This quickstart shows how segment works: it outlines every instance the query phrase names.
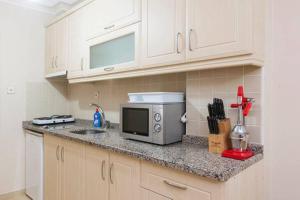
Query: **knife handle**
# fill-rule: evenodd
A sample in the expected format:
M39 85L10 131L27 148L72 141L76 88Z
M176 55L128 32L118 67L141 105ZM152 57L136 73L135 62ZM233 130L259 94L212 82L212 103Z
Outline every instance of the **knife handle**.
M225 113L224 104L222 99L220 99L220 103L221 115L221 119L225 119L226 117Z
M216 132L214 133L219 134L219 128L218 123L219 125L218 120L219 119L215 119L215 126Z
M209 116L210 118L214 116L213 115L212 104L209 103L208 106L208 110Z

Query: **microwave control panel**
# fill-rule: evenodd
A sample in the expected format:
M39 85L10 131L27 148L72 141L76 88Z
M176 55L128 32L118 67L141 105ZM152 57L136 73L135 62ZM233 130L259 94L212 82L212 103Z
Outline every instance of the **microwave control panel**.
M163 119L163 105L156 105L154 106L153 107L153 121L152 119L153 123L152 122L153 129L153 133L157 133L155 134L161 133L163 129L162 125Z

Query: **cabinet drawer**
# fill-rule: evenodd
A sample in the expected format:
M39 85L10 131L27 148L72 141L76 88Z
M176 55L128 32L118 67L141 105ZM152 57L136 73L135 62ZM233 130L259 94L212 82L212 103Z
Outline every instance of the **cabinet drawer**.
M164 196L151 191L150 190L142 189L142 200L173 200L169 198Z
M197 177L192 176L188 174L175 171L176 170L155 166L147 162L143 162L141 170L141 186L146 189L147 189L171 199L178 200L182 200L186 199L193 200L215 200L220 199L221 183L211 181Z

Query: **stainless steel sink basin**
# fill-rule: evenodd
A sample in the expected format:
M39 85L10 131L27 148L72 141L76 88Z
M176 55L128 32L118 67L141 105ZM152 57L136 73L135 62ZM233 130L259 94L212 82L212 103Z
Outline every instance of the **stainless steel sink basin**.
M89 129L83 129L85 130L80 130L70 131L71 133L83 135L88 134L98 134L106 132L103 130Z

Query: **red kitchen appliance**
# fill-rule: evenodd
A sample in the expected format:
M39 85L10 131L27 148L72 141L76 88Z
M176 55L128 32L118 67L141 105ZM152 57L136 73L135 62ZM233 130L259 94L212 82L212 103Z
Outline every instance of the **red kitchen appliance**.
M223 151L222 153L222 157L226 157L239 160L245 160L253 156L253 152L249 149L248 148L249 133L247 131L245 125L245 118L249 113L252 107L254 100L253 98L248 98L244 96L244 91L243 86L239 86L238 88L237 97L237 103L233 104L231 104L231 108L237 108L238 110L238 116L237 123L234 127L230 135L232 144L232 149Z

